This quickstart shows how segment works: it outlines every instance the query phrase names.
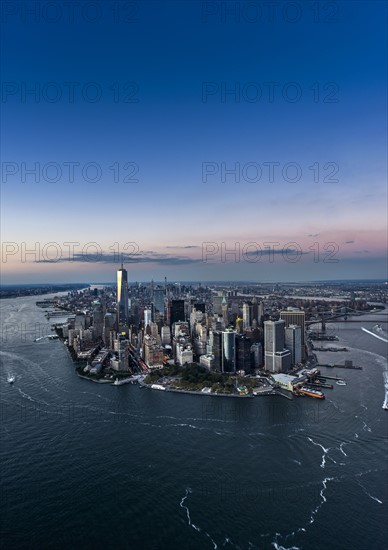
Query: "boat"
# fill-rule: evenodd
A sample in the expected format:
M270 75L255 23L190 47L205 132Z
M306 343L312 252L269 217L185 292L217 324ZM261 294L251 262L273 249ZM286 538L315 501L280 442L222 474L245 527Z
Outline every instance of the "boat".
M7 378L7 382L11 384L13 384L13 383L15 380L15 376L10 374L8 374Z
M113 383L114 386L120 386L128 383L132 383L133 381L133 379L131 378L126 378L119 380L121 379L116 378L114 382Z
M310 388L304 387L303 387L299 389L299 392L304 395L319 399L325 399L325 396L321 391Z
M346 386L347 384L345 380L337 380L336 384L342 386Z

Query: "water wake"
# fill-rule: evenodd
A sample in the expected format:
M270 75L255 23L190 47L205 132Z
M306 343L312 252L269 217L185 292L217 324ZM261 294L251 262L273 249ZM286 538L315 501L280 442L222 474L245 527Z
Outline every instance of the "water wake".
M361 331L362 330L367 333L382 341L386 343L388 343L388 340L385 338L363 327L361 327Z
M314 442L312 438L308 437L308 440L315 445L321 447L324 453L322 456L321 468L325 468L326 460L326 456L330 448L327 448L327 449L322 445L318 443Z
M379 499L378 498L371 495L364 486L358 479L357 481L358 485L362 488L366 495L370 497L373 500L379 503L379 504L383 504L383 502Z
M185 496L182 499L180 503L180 507L185 509L188 521L188 525L194 529L198 532L202 532L201 528L196 526L191 520L189 509L184 503L192 491L191 488L187 488ZM210 539L213 545L214 549L215 550L219 547L217 545L216 543L208 533L204 531L203 533Z

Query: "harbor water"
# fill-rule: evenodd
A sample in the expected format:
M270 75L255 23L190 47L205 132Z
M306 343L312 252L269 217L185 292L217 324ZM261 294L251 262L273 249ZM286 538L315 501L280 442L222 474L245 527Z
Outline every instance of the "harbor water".
M1 300L2 342L0 361L1 417L1 546L6 549L129 548L154 549L209 548L346 550L385 549L388 538L387 443L388 412L381 408L388 393L386 322L377 338L375 327L381 316L364 316L356 323L339 322L327 327L340 337L335 344L349 351L316 353L320 363L342 363L348 358L363 370L322 369L323 373L344 377L348 385L323 390L327 399L320 401L304 397L290 400L277 396L264 396L251 399L228 399L145 390L131 384L120 386L97 384L78 378L64 344L60 340L35 339L50 331L50 324L36 304L36 296ZM16 376L13 384L6 382L9 374Z

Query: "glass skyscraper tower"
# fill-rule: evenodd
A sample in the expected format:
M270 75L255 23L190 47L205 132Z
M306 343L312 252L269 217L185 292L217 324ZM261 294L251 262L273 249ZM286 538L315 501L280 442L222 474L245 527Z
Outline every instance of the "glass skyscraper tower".
M118 324L118 328L119 332L128 332L129 311L128 310L128 280L127 273L122 264L121 268L117 272L117 304Z

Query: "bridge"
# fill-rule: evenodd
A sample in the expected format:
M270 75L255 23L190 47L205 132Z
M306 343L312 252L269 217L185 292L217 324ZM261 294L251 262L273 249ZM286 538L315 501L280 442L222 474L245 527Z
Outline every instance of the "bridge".
M383 312L379 311L369 311L361 312L346 306L342 307L333 308L329 311L326 310L319 312L320 318L312 320L306 321L304 325L308 326L321 323L321 329L324 333L326 322L334 321L340 319L347 323L358 323L361 321L353 318L348 320L348 316L354 316L361 317L365 315L372 314L375 316L384 317L384 319L379 319L378 322L379 324L384 323L388 323L387 314ZM336 313L335 314L335 310L341 310Z

